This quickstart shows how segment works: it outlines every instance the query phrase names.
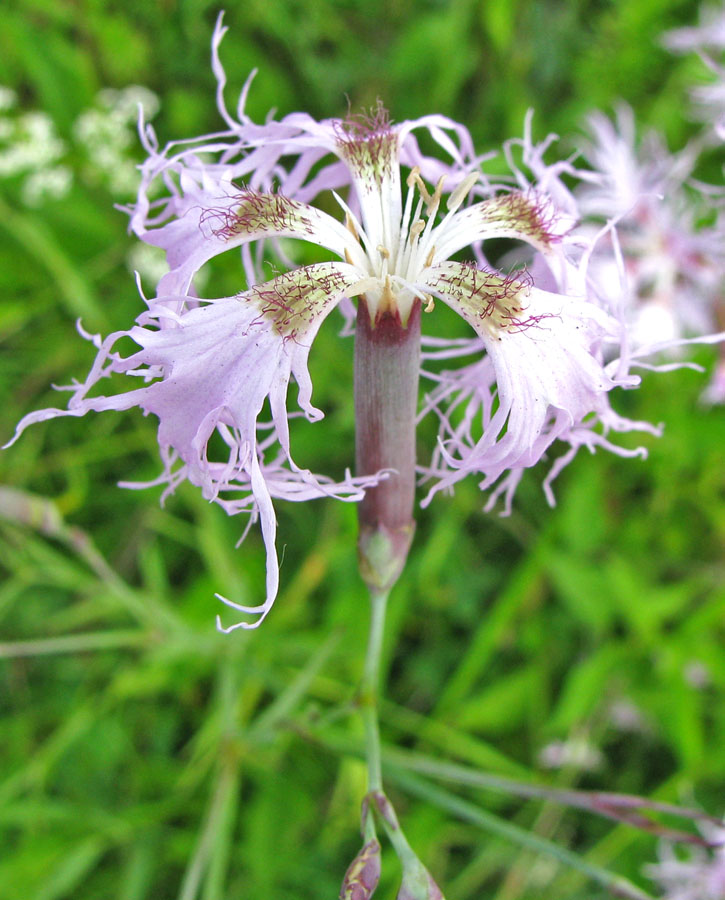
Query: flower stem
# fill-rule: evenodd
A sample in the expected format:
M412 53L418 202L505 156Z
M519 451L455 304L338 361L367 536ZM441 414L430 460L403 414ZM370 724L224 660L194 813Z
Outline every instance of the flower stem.
M365 731L365 753L368 771L368 794L382 791L381 746L378 719L378 701L382 647L386 609L389 591L370 591L371 613L369 634L359 698L360 707ZM367 840L374 836L374 825L372 813L365 813L364 832Z

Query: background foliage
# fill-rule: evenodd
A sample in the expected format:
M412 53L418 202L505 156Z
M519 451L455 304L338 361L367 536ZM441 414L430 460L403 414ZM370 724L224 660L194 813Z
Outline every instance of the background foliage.
M80 900L333 898L358 844L357 811L364 784L354 703L367 625L366 596L355 571L355 508L333 502L278 506L283 588L274 611L260 631L224 638L213 631L214 591L253 602L263 594L263 548L256 532L235 550L241 526L185 487L161 510L156 493L118 490L116 481L151 479L157 468L154 421L127 413L36 426L0 458L0 713L0 895L8 900ZM408 760L451 759L483 771L538 781L634 792L697 803L716 815L725 808L724 492L725 413L697 405L704 376L683 372L648 376L642 389L616 400L629 416L668 423L646 462L582 456L557 480L558 508L546 508L537 470L526 475L511 519L481 513L483 497L468 481L421 513L408 573L394 592L387 646L388 699L383 710L384 739L408 751ZM671 0L575 0L393 0L251 0L228 4L223 52L232 97L253 66L259 68L247 109L256 118L297 109L328 117L382 98L397 121L437 110L467 123L482 149L520 133L525 110L533 105L538 137L557 129L571 150L585 113L626 99L677 148L695 128L686 118L685 91L704 74L697 59L670 57L657 42L662 29L695 22L696 4ZM203 0L115 3L108 0L11 0L4 4L0 34L0 83L16 90L22 110L42 110L52 118L74 178L68 195L30 207L22 202L20 177L0 179L0 436L7 438L24 412L60 403L49 386L85 375L93 350L75 335L74 320L104 334L128 324L141 308L126 261L133 245L112 193L73 128L102 88L144 84L162 99L155 126L164 140L218 128L208 47L218 7ZM444 782L442 796L390 766L390 785L412 841L453 900L595 899L607 891L557 860L491 833L497 820L531 830L647 887L642 866L658 855L655 839L582 813ZM299 431L297 456L315 471L340 471L352 461L351 344L328 325L314 349L313 376L325 422ZM541 751L557 745L589 757L553 770L543 768ZM433 447L433 424L421 430L421 458ZM392 858L379 896L395 896ZM721 160L710 160L704 176L720 178Z

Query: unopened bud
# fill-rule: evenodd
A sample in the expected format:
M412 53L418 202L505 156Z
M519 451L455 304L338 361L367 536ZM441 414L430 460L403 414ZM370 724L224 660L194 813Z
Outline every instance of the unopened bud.
M379 881L381 870L380 844L375 838L365 844L348 868L344 878L339 896L341 900L369 900L373 895Z
M402 884L395 900L445 900L444 896L428 871L422 864L418 862L418 865L404 868Z
M412 522L408 525L391 530L380 524L375 527L364 524L360 526L358 545L360 571L364 581L373 589L383 591L391 587L397 580L405 563L416 525Z

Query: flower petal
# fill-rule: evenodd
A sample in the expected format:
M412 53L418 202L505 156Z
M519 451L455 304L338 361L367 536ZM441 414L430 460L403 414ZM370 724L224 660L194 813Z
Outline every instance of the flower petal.
M449 426L450 439L443 452L450 467L461 471L451 481L472 470L485 474L485 487L494 482L506 470L535 465L551 442L600 406L602 395L618 383L608 376L595 353L601 341L616 328L616 323L598 308L581 299L542 291L525 282L487 272L470 265L449 262L432 268L426 285L471 324L482 340L489 358L458 371L462 389L474 395L476 406L483 417L483 435L476 441L471 435L472 413L466 415L464 431ZM491 399L494 380L497 392L497 409ZM475 396L479 381L483 394Z
M348 167L351 179L355 186L361 213L362 222L370 247L380 246L390 247L398 231L402 210L399 159L399 135L391 125L387 111L379 104L370 113L348 118L339 124L336 151Z
M238 627L254 627L269 612L278 588L278 566L274 543L276 528L271 494L295 498L329 495L361 499L361 486L376 483L378 476L356 482L348 477L340 486L298 468L290 457L286 401L290 375L298 382L298 402L310 421L323 415L311 405L312 386L307 366L310 345L325 317L346 293L353 293L360 277L355 267L346 264L324 263L287 273L240 296L208 301L178 314L172 307L183 308L186 297L160 297L129 331L116 333L104 341L87 381L75 389L67 410L52 409L30 414L18 426L16 438L28 424L61 415L81 416L90 411L129 409L135 405L159 418L158 442L167 469L162 480L173 486L185 478L201 488L206 499L219 501L229 512L247 509L260 519L267 552L266 601L241 611L261 617L254 624L244 623ZM287 491L279 460L271 465L273 476L268 483L263 464L263 452L270 439L258 440L258 418L267 399L272 413L271 438L279 443L290 470L291 491ZM159 379L141 388L113 396L87 396L101 378L115 373ZM128 335L142 348L126 359L113 352L114 343ZM210 441L217 431L226 446L226 458L217 459Z
M361 253L360 246L345 227L326 213L279 194L234 189L233 185L219 185L216 196L207 189L190 186L183 200L185 209L175 218L160 227L144 232L141 236L145 242L165 249L170 270L159 282L158 295L187 294L194 273L208 260L230 248L264 238L277 237L291 237L312 242L331 250L339 256L357 260Z
M502 194L449 215L434 230L429 243L435 246L434 260L443 260L475 242L492 238L510 238L524 241L542 252L547 252L566 235L574 223L568 216L562 216L547 197L530 190Z

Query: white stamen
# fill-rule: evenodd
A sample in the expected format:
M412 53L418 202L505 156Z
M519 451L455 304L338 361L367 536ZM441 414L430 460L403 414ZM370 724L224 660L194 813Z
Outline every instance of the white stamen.
M333 190L333 196L345 214L346 216L346 226L352 235L352 230L347 223L349 221L357 232L358 239L363 245L368 256L370 255L370 242L366 232L362 227L358 219L344 200ZM357 249L361 248L356 245Z
M427 201L426 209L426 213L429 218L430 219L434 218L439 208L445 176L441 175L439 179L433 194Z
M406 198L403 216L402 218L396 257L396 261L402 258L407 239L408 231L411 215L413 198L415 193L414 182L409 174L406 183L409 189ZM416 213L416 218L420 214Z

